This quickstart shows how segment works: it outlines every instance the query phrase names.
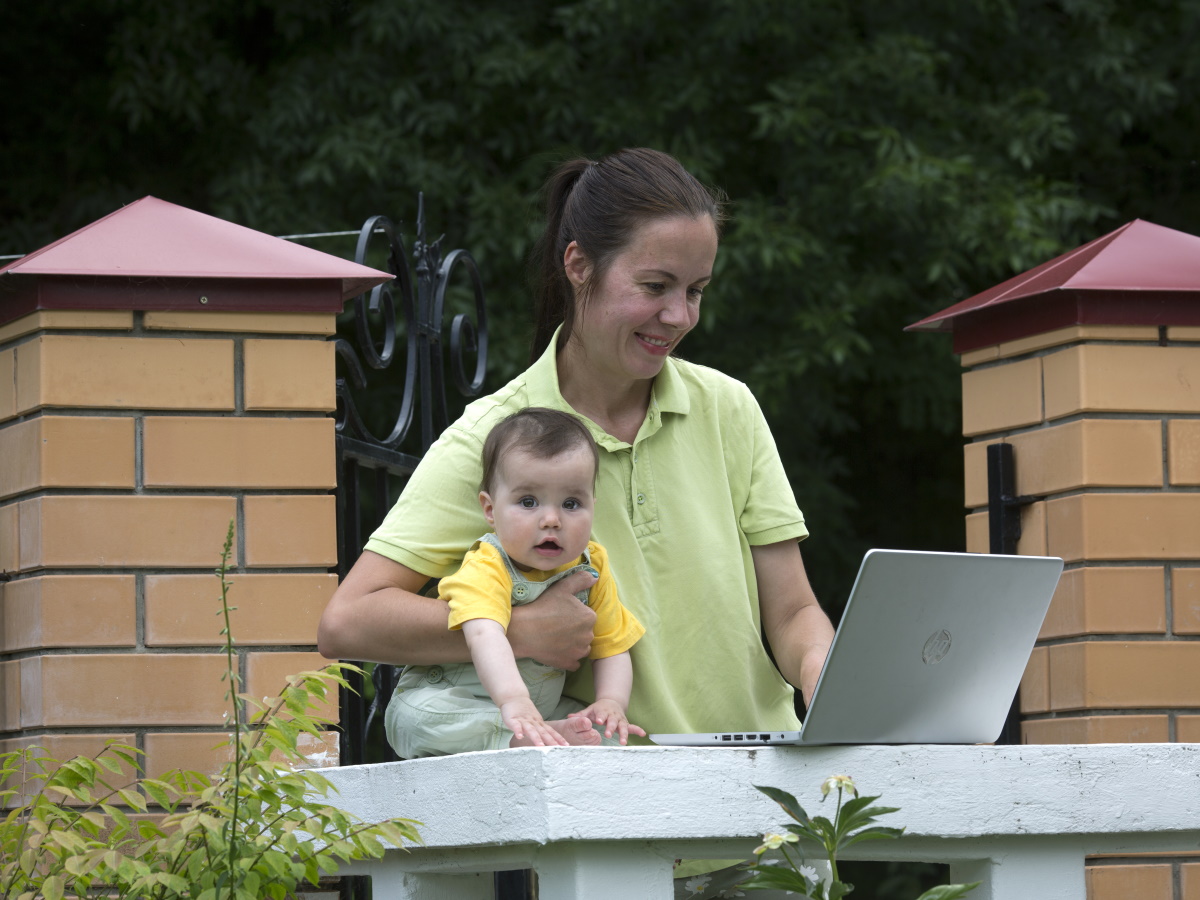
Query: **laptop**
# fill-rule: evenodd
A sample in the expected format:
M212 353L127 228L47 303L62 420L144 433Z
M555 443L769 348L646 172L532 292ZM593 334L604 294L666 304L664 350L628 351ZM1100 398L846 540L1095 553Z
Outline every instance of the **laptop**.
M969 744L995 742L1001 732L1064 565L1060 558L875 549L865 555L800 731L764 731L747 722L746 730L723 733L648 735L660 745L713 746L946 743Z

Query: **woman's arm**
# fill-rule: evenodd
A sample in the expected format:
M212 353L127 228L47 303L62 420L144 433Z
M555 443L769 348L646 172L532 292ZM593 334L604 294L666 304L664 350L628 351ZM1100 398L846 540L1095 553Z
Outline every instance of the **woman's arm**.
M325 609L318 628L318 651L327 658L382 662L397 665L427 665L471 660L462 632L449 630L446 601L417 594L429 579L421 573L371 551L364 551L338 588ZM537 601L514 609L507 637L518 657L531 657L551 667L574 670L589 653L595 613L572 595L590 586L595 578L582 571L553 585Z
M784 541L751 548L757 582L763 627L780 671L789 682L801 689L806 704L810 701L833 638L833 629L828 618L820 607L808 581L798 545L795 541Z

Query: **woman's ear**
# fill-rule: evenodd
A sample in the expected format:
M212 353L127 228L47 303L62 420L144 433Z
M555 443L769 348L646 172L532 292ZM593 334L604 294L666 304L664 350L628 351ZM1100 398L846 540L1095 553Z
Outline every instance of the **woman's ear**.
M575 289L580 288L590 277L592 270L592 264L576 241L571 241L564 252L564 269L567 277Z
M479 501L485 518L489 525L494 527L494 503L489 493L482 490L479 494Z

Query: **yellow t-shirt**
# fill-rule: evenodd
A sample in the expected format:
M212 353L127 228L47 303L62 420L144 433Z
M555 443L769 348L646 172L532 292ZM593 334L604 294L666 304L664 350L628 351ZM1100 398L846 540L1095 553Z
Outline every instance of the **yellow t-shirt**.
M453 574L442 579L438 587L439 596L450 604L449 629L461 629L462 623L471 619L486 618L499 622L506 630L511 619L511 593L513 582L498 550L489 543L481 542L478 547L468 552L461 567ZM590 565L598 571L599 577L590 590L588 604L597 614L589 659L607 658L628 651L645 633L644 627L620 602L604 548L595 542L588 542ZM581 557L549 571L531 571L522 573L528 580L540 582L581 563Z

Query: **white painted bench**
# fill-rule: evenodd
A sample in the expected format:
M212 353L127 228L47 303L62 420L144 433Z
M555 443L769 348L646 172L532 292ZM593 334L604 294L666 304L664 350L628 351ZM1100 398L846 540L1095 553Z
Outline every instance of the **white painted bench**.
M1200 850L1200 744L997 746L877 746L739 749L635 748L570 748L505 750L326 771L341 792L338 804L369 821L398 816L420 819L425 846L387 854L384 860L357 865L354 872L372 875L375 900L483 900L492 896L492 870L531 868L538 870L541 900L616 898L623 900L669 900L673 859L682 857L747 858L764 830L787 821L781 810L751 785L760 784L787 789L813 815L819 808L819 785L829 774L850 774L864 793L882 795L881 804L902 809L880 823L908 828L903 839L856 844L849 858L949 862L953 881L982 881L971 900L1081 900L1085 897L1084 860L1088 854Z

